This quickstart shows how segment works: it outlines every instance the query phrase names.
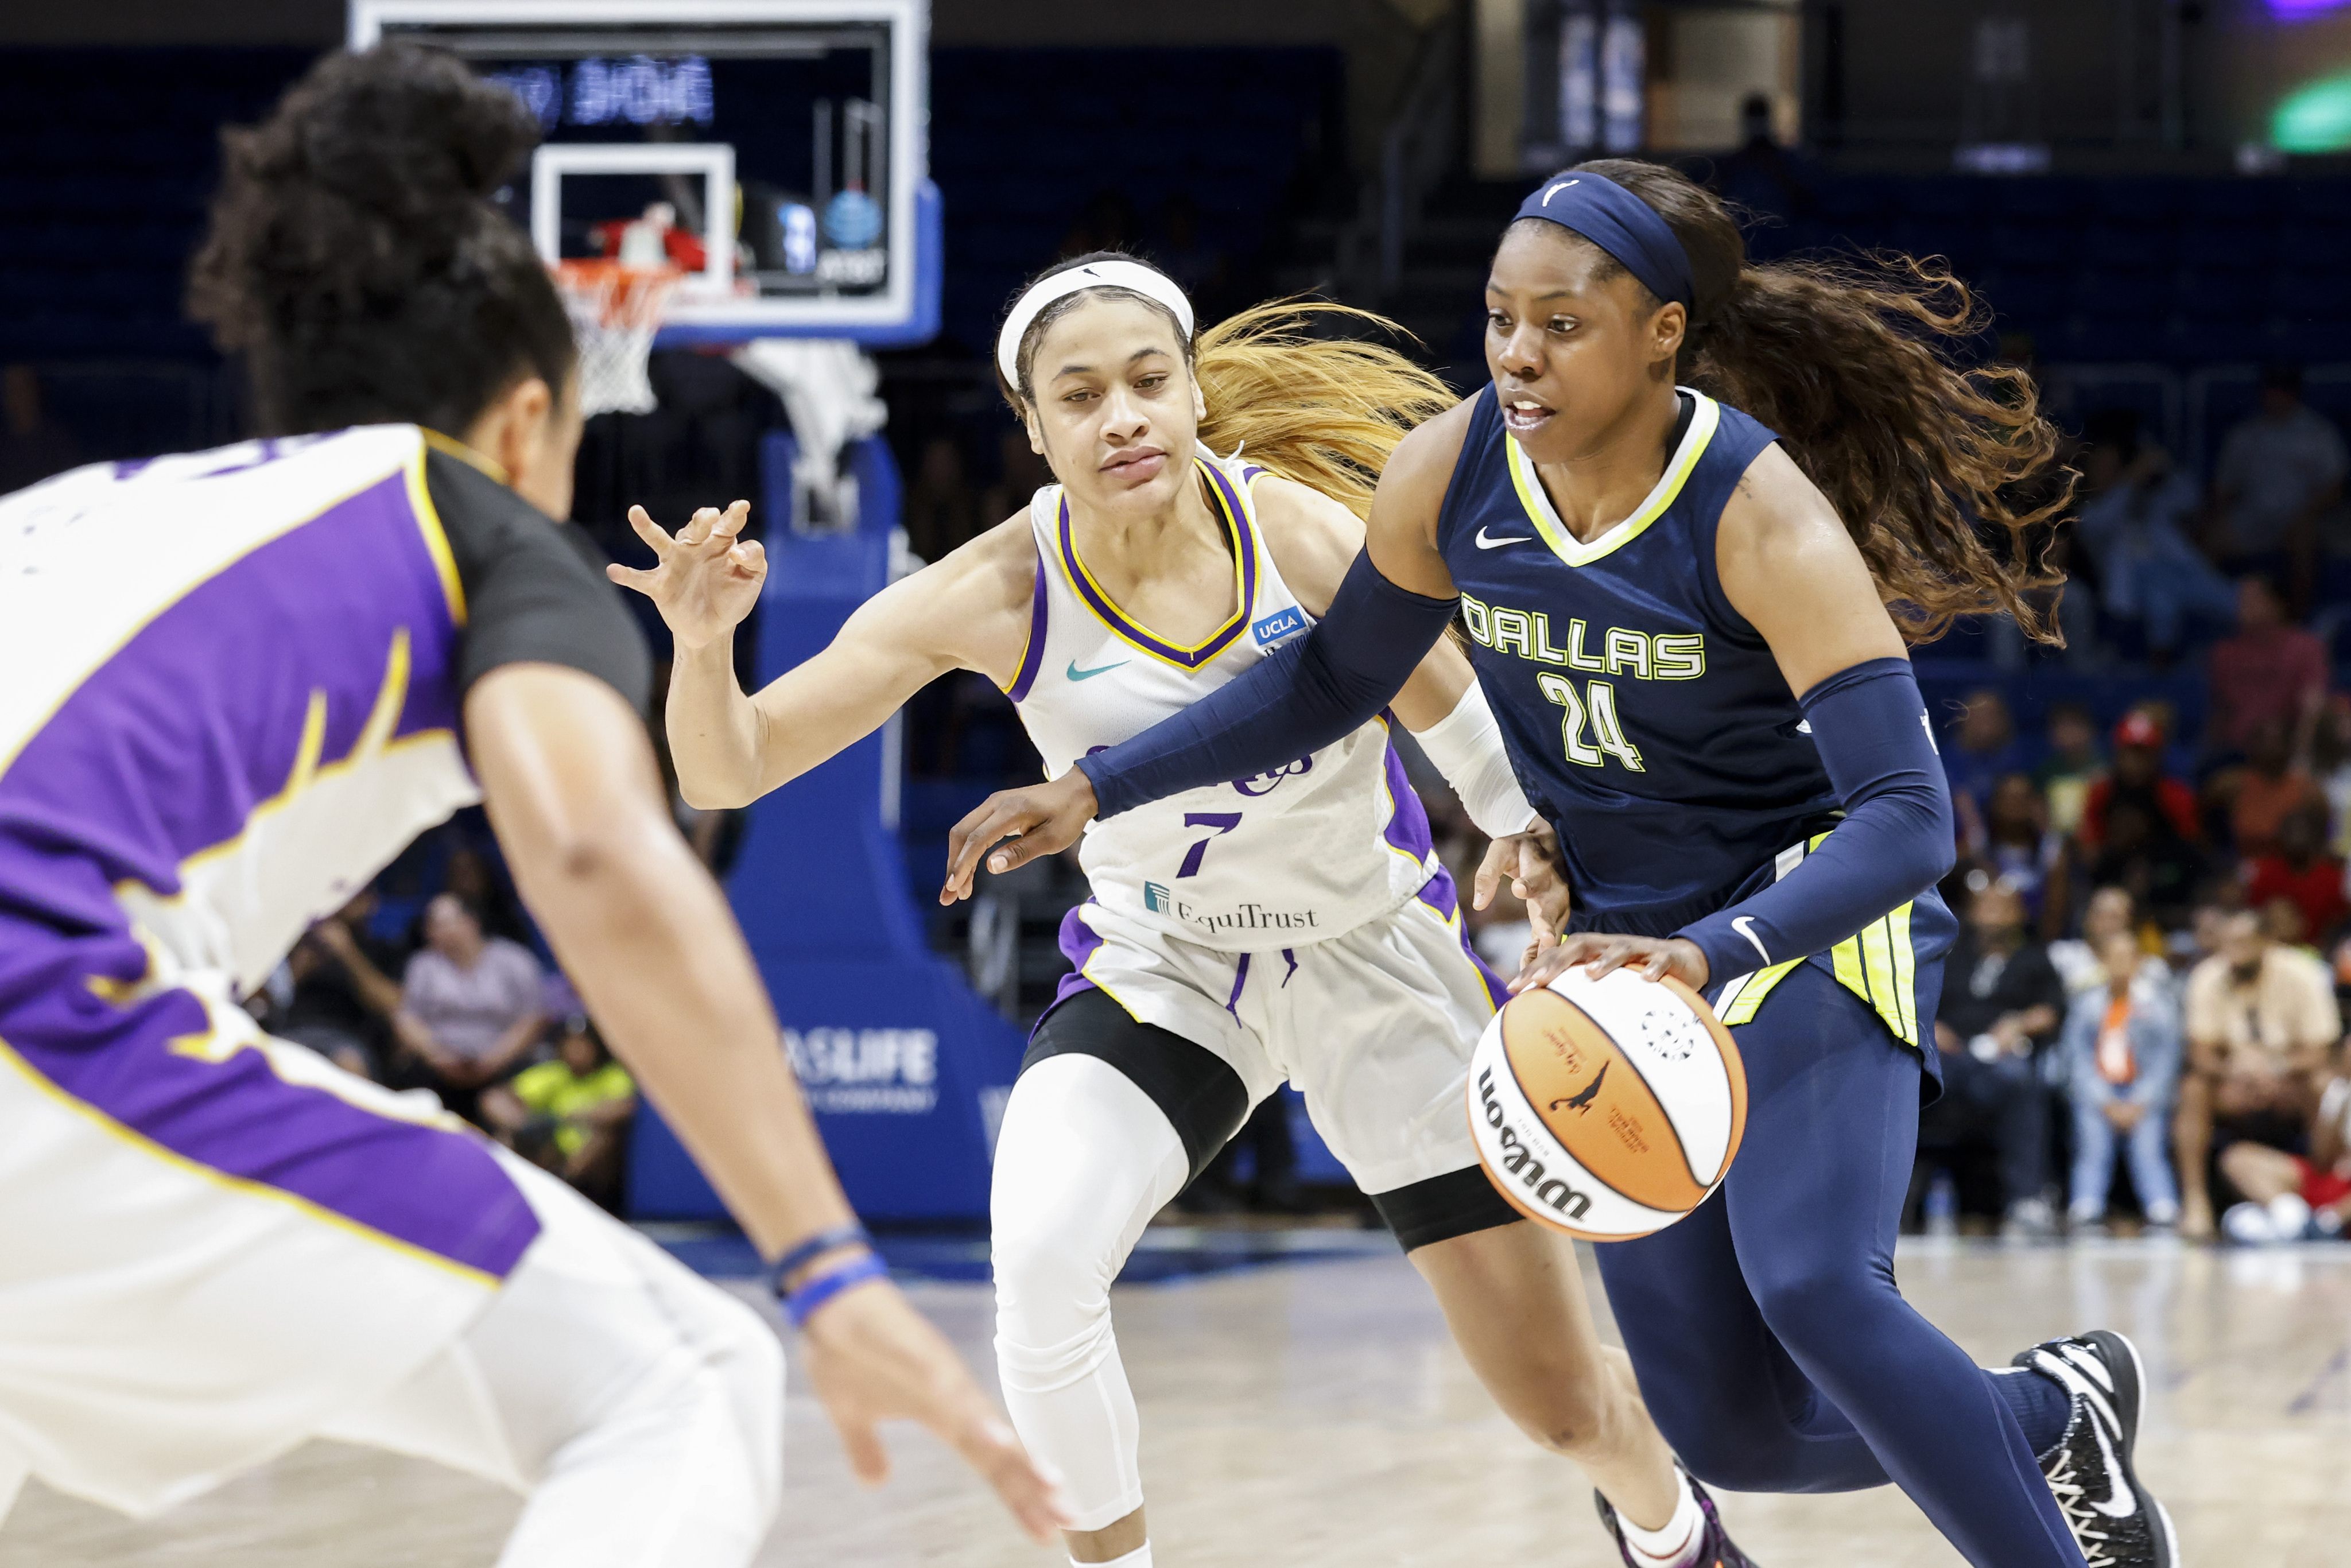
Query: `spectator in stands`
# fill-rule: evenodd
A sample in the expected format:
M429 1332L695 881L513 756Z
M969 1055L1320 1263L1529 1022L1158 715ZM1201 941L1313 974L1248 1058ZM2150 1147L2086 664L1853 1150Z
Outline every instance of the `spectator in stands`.
M2173 466L2168 452L2142 437L2137 411L2110 408L2089 417L2081 465L2085 487L2074 533L2099 574L2103 608L2118 620L2142 623L2149 661L2163 669L2177 658L2191 615L2219 629L2229 625L2236 609L2230 584L2192 542L2203 500L2194 481Z
M2285 604L2273 578L2249 573L2238 586L2238 632L2214 647L2210 664L2210 749L2223 757L2241 756L2249 750L2253 735L2264 722L2276 718L2287 725L2292 755L2307 755L2325 701L2329 680L2327 652L2317 636L2288 622Z
M2150 975L2135 932L2109 928L2099 944L2099 982L2074 997L2063 1033L2062 1047L2074 1116L2074 1158L2068 1205L2069 1223L2078 1232L2101 1228L2105 1218L2117 1139L2123 1139L2140 1209L2149 1227L2168 1228L2177 1223L2180 1207L2167 1146L2184 1044L2177 1002L2159 964Z
M2058 865L2063 841L2050 827L2046 804L2030 776L2020 771L2002 774L1993 785L1981 818L1974 823L1966 849L1969 858L1995 880L2003 881L2023 898L2028 922L2039 925L2043 912L2044 895L2053 868Z
M2326 804L2324 790L2294 759L2289 726L2283 717L2272 717L2262 722L2250 736L2245 764L2222 769L2215 775L2209 789L2213 800L2226 809L2231 846L2241 858L2268 854L2275 847L2281 825L2294 811L2314 808L2324 813Z
M630 1073L611 1058L592 1021L575 1014L564 1019L553 1059L527 1067L507 1082L487 1087L480 1095L485 1122L501 1142L557 1174L607 1208L617 1208L622 1151L636 1106L636 1089Z
M2053 1232L2055 1218L2046 1197L2049 1097L2041 1075L2038 1052L2054 1037L2065 1014L2066 992L2043 946L2028 936L2023 901L2015 888L1995 879L1973 894L1959 938L1947 963L1945 983L1934 1031L1942 1054L1945 1094L1921 1114L1921 1145L1949 1148L1988 1139L1999 1160L2006 1233L2032 1236Z
M1963 841L1982 831L1982 814L1997 779L2022 766L2022 759L2011 710L2001 692L1987 686L1970 695L1952 727L1953 738L1943 749L1943 758Z
M2351 1079L2344 1078L2339 1051L2334 1073L2322 1092L2309 1127L2306 1155L2301 1155L2248 1142L2232 1143L2219 1157L2223 1176L2246 1198L2224 1216L2224 1229L2234 1240L2254 1245L2318 1237L2340 1237L2351 1220Z
M382 1078L393 1043L392 1021L402 1004L402 986L389 977L402 970L402 956L398 948L371 936L368 925L378 900L371 890L364 890L339 911L315 925L288 954L287 964L293 982L290 998L273 1032L309 1047L358 1076Z
M1815 197L1799 161L1782 146L1773 130L1771 99L1765 93L1750 93L1740 103L1740 145L1716 162L1713 185L1725 198L1752 211L1788 219L1808 215L1815 204Z
M470 845L460 844L450 852L443 874L443 889L455 895L478 914L486 936L528 946L532 936L519 902L489 855Z
M539 965L529 950L508 939L486 935L480 911L461 895L444 892L427 904L423 925L426 946L408 961L394 1027L401 1046L428 1069L428 1082L458 1113L475 1118L479 1091L504 1074L537 1044L546 1026Z
M2129 889L2117 885L2097 887L2085 905L2081 937L2050 941L2046 949L2070 996L2076 997L2106 983L2103 947L2110 936L2128 935L2142 953L2142 968L2152 980L2171 986L2171 972L2161 956L2161 933L2144 918Z
M2106 768L2105 759L2098 747L2096 720L2087 704L2065 700L2051 706L2046 727L2047 753L2032 775L2046 803L2051 829L2063 835L2075 832L2081 824L2089 791Z
M2168 928L2184 921L2206 866L2195 791L2185 782L2164 772L2165 736L2161 727L2147 713L2134 708L2115 728L2113 768L2089 790L2078 835L2088 862L2089 881L2095 885L2122 885L2130 891L2141 907Z
M2303 1147L2325 1064L2343 1029L2329 974L2318 958L2270 941L2254 912L2238 910L2220 925L2219 950L2190 972L2184 1008L2189 1052L2174 1128L2176 1162L2181 1182L2181 1234L2205 1239L2214 1234L2210 1166L2214 1151L2244 1141L2291 1153Z
M81 459L72 434L47 415L38 374L31 365L18 363L0 371L0 495L8 494L76 465Z
M2324 512L2342 497L2347 459L2343 437L2333 423L2303 402L2300 367L2281 363L2263 369L2260 411L2234 426L2223 439L2213 483L2210 551L2232 572L2285 570L2294 588L2292 603L2306 609L2314 582L2318 521Z
M2351 694L2337 692L2328 697L2314 733L2312 752L2313 771L2326 800L2331 829L2330 846L2335 853L2351 861Z

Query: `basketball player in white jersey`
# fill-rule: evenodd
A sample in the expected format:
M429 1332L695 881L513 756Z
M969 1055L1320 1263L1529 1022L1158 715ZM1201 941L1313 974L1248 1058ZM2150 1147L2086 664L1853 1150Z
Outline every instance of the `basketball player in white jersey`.
M1496 1398L1530 1436L1583 1465L1629 1562L1646 1568L1746 1563L1656 1436L1620 1354L1598 1343L1573 1251L1504 1204L1479 1168L1464 1108L1465 1062L1504 990L1467 949L1458 901L1382 720L1276 771L1180 797L1092 828L1081 854L1094 896L1070 915L1061 939L1075 969L1036 1031L1001 1125L992 1200L1000 1380L1020 1437L1067 1477L1072 1561L1148 1568L1135 1409L1113 1336L1106 1293L1143 1228L1285 1079L1301 1088L1317 1126L1431 1282L1465 1354ZM1195 339L1191 306L1174 282L1135 260L1106 252L1057 267L1027 288L1002 324L998 362L1006 392L1057 476L1021 513L862 605L827 650L747 698L733 676L731 633L757 598L766 568L758 544L736 542L747 508L699 512L674 539L636 509L631 517L661 562L611 576L653 597L677 640L666 720L683 790L699 807L744 805L870 733L927 682L955 668L984 673L1008 693L1052 774L1191 704L1308 628L1363 544L1364 524L1334 494L1367 502L1371 477L1409 423L1450 403L1443 387L1384 350L1280 331L1291 311L1271 306ZM1488 862L1533 877L1532 821L1466 658L1440 645L1393 706L1504 852Z
M502 1568L740 1568L769 1532L781 1488L782 1354L765 1322L555 1180L450 1117L265 1035L239 1005L312 921L342 904L418 831L481 800L541 926L612 1040L779 1271L817 1388L867 1479L884 1469L874 1421L916 1416L986 1470L1040 1541L1057 1521L1047 1489L947 1346L880 1277L789 1075L777 1023L723 897L671 825L642 716L651 665L634 624L568 515L580 423L569 322L528 239L487 201L535 138L522 105L446 56L399 45L322 60L260 129L235 133L193 292L199 310L247 361L266 441L76 471L0 500L0 1507L28 1478L135 1515L154 1512L320 1435L435 1459L528 1492Z

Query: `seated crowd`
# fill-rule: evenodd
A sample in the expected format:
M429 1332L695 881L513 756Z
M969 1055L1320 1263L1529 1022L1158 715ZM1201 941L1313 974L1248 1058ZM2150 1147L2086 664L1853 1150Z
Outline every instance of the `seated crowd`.
M619 1207L627 1130L636 1104L634 1082L608 1052L568 981L544 963L492 865L478 852L463 848L449 856L442 890L426 899L415 917L387 937L380 895L371 888L311 928L248 1006L275 1035L318 1051L348 1071L397 1090L423 1090L523 1156L553 1171L608 1208Z
M2001 695L1988 688L1970 697L1943 744L1961 837L1959 864L1944 889L1964 927L1948 964L1936 1031L1947 1090L1923 1117L1915 1202L1931 1223L1973 1209L2016 1235L2102 1231L2118 1186L2142 1225L2253 1242L2339 1235L2351 1210L2351 1161L2344 1158L2351 1083L2337 983L2351 984L2351 904L2343 853L2351 833L2351 696L2329 694L2325 644L2292 622L2274 580L2251 573L2235 584L2238 630L2210 651L2210 721L2199 748L2178 744L2172 713L2157 702L2133 707L2104 737L2085 706L2056 705L2039 758L2029 765Z

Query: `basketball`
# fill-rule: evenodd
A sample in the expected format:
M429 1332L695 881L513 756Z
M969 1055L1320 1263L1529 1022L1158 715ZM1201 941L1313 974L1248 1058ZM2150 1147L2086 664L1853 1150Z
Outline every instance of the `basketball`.
M1650 982L1624 968L1593 981L1579 967L1510 1000L1496 1013L1473 1052L1467 1109L1484 1169L1503 1197L1531 1218L1589 1241L1629 1239L1662 1229L1698 1207L1726 1176L1741 1139L1746 1113L1745 1075L1736 1045L1703 998L1677 979Z

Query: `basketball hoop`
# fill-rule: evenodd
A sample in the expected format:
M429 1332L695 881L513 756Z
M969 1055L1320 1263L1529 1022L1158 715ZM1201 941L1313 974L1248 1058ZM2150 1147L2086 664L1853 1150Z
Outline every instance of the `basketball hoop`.
M580 397L583 417L608 412L645 413L657 407L647 372L651 347L669 298L684 275L676 266L636 266L616 260L561 260L552 270L572 323L579 351Z

